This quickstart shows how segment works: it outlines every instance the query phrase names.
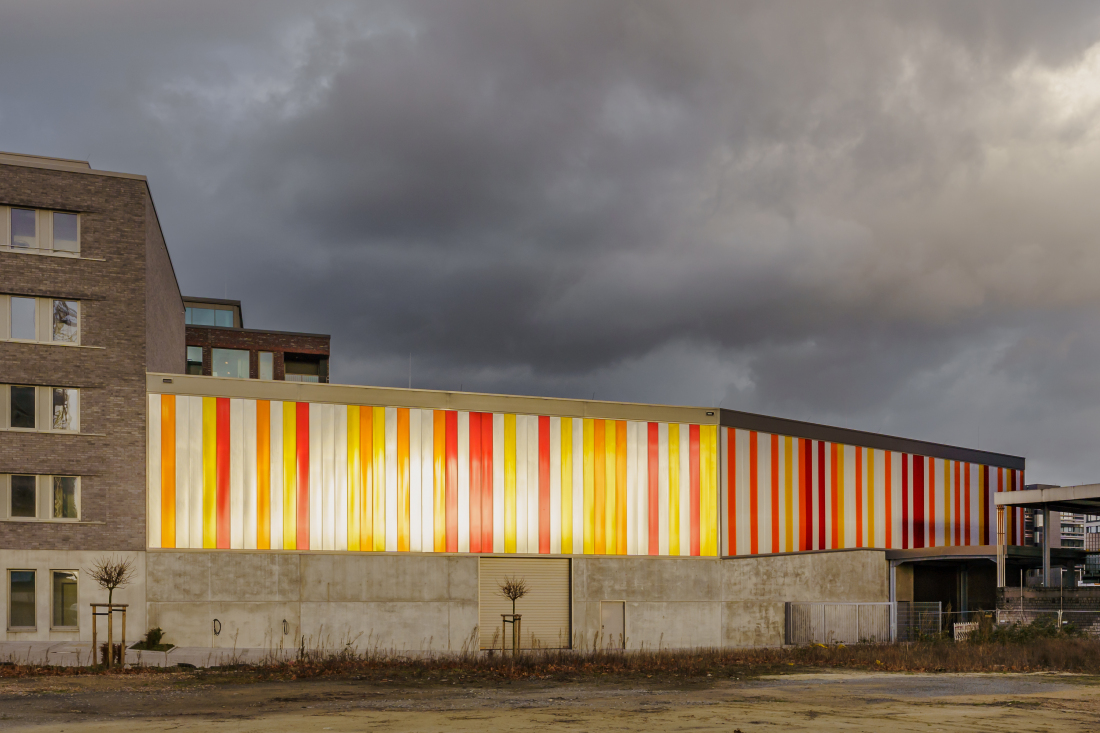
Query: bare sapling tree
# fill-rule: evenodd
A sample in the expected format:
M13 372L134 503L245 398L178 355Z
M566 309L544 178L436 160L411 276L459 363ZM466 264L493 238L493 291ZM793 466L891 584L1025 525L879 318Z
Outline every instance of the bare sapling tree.
M525 580L521 578L507 577L499 584L499 591L502 596L512 601L512 614L515 615L516 609L516 601L528 594L529 590Z
M132 558L108 557L104 556L95 560L91 568L84 570L92 579L104 589L108 591L108 604L113 603L113 593L115 589L124 587L132 581L135 573L134 562Z

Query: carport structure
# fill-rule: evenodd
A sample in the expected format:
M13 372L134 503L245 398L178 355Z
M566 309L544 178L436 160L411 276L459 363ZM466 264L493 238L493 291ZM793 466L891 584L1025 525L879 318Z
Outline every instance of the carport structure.
M1002 589L1006 584L1006 566L1010 560L1025 566L1038 566L1040 558L1023 552L1032 548L1008 547L1005 542L1006 530L1006 507L1029 508L1042 513L1044 530L1041 551L1041 563L1044 587L1051 587L1050 571L1052 556L1060 565L1084 563L1084 551L1065 548L1052 548L1052 512L1087 513L1095 514L1100 513L1100 483L1067 487L1045 487L1012 492L998 493L994 496L997 528L997 585Z

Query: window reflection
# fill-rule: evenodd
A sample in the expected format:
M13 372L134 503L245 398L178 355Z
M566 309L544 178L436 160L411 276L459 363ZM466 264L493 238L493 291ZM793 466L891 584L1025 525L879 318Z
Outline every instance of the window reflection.
M221 349L212 349L212 373L214 377L249 378L249 352L245 350Z
M66 571L53 571L53 613L52 626L57 627L78 627L77 573Z
M11 306L11 339L36 340L37 333L36 324L36 300L32 298L14 297L10 298Z
M74 214L55 212L53 216L53 250L75 253L79 251L78 230L78 216Z
M32 248L37 248L36 223L36 212L31 210L12 208L11 213L11 228L12 237L11 242L13 247Z
M53 388L52 427L56 430L77 430L78 399L78 390L67 388Z
M53 332L52 337L54 342L78 343L79 325L78 301L53 300Z
M76 500L76 477L70 477L54 476L53 499L53 517L63 519L76 519L78 515Z

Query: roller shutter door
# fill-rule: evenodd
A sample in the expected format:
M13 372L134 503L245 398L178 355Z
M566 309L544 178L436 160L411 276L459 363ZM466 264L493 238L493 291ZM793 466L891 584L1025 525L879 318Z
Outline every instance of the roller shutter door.
M522 615L522 635L521 648L567 648L571 647L570 600L570 559L513 558L483 557L480 561L479 576L479 605L480 649L501 648L501 613L511 613L511 602L500 594L499 587L506 577L523 578L529 589L528 594L516 603L516 612ZM511 649L511 627L507 633L506 649Z

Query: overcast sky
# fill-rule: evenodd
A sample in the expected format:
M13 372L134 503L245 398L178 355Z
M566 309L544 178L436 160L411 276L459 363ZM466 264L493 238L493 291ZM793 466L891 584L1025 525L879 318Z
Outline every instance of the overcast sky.
M93 167L147 174L184 294L242 299L247 326L331 333L333 382L398 386L419 387L722 406L1027 456L1029 482L1100 482L1100 5L1094 2L609 2L399 2L395 3L55 2L0 2L0 150L89 159Z

